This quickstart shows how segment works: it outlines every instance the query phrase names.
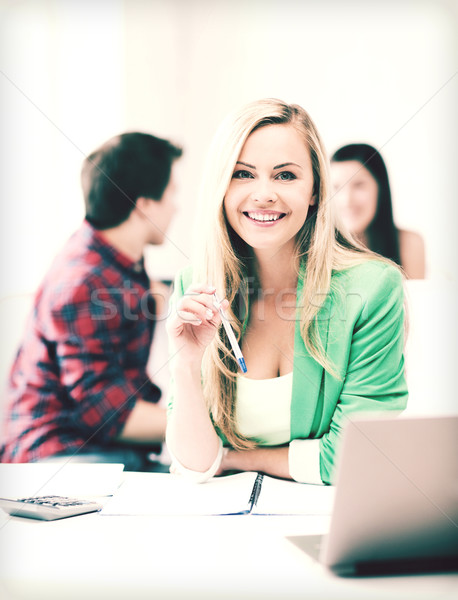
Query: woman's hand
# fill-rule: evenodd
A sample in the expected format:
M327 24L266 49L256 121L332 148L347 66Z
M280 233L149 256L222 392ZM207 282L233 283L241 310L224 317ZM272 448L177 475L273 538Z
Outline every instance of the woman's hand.
M218 310L214 305L214 294L216 288L202 284L197 284L189 287L182 298L178 301L175 312L171 314L167 322L167 330L172 351L179 352L178 360L193 363L200 363L205 349L212 341L221 322L221 317ZM220 305L224 309L228 307L228 300L223 300Z

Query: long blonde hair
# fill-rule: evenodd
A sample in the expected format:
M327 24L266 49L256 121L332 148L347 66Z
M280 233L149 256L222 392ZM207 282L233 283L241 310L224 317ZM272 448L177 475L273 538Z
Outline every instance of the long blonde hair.
M226 118L218 130L209 151L200 195L199 228L194 274L194 281L212 283L230 302L228 314L236 336L240 341L248 312L249 290L250 250L230 228L227 222L223 204L236 162L248 137L254 130L267 125L289 124L299 132L310 152L314 182L315 206L310 208L306 221L297 236L295 260L297 265L306 265L300 321L301 333L307 350L324 368L333 373L333 366L328 363L318 332L315 318L330 290L332 272L374 257L337 226L333 206L330 200L329 163L323 142L311 118L303 108L297 105L289 105L277 99L264 99L249 104ZM234 449L249 449L256 445L237 431L235 407L237 365L225 332L222 326L204 355L202 366L203 393L214 423Z

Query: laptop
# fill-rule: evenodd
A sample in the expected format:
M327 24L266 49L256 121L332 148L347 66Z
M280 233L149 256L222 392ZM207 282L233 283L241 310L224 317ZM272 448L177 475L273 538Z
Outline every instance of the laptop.
M349 422L344 432L336 479L336 492L329 532L326 536L295 536L287 538L308 554L339 575L367 575L458 571L458 415L453 416L370 418Z

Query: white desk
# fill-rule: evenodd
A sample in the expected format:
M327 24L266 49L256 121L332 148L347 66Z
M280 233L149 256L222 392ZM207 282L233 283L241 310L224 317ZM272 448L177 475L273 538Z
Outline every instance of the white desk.
M164 517L104 516L99 513L51 522L43 522L2 516L0 522L0 595L4 600L103 600L177 600L184 599L207 600L307 599L396 600L410 599L421 600L458 598L458 575L442 575L353 579L339 578L318 565L287 540L285 536L326 532L329 522L329 517L239 516L211 517ZM127 473L125 477L136 477L135 473Z

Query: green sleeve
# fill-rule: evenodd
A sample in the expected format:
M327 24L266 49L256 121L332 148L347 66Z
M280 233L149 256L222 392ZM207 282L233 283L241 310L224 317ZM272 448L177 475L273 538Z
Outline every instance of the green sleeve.
M347 367L339 399L330 423L329 431L322 436L320 444L320 469L323 482L332 484L335 466L335 460L343 428L348 420L356 414L385 411L401 411L406 407L408 393L404 373L404 301L402 277L398 270L386 264L383 269L376 269L375 276L369 278L360 313L354 324Z

